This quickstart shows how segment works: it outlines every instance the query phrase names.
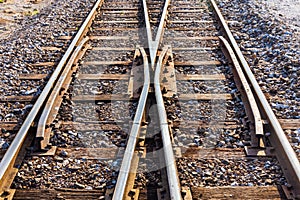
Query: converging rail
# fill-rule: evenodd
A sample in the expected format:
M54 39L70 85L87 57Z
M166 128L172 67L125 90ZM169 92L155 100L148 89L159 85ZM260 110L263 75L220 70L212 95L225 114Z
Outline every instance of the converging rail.
M63 95L62 90L66 90L64 89L70 84L72 76L70 75L74 72L74 68L72 71L72 67L75 62L76 58L78 61L78 55L82 50L83 46L89 41L89 37L85 37L79 44L70 58L63 71L60 77L55 85L47 102L44 108L38 123L36 138L36 142L39 149L46 149L49 144L50 137L50 133L47 134L45 133L46 129L46 125L50 122L52 122L56 115L52 114L53 108L55 103L59 105L62 101L61 95L62 97ZM49 133L49 128L47 130ZM64 82L68 81L68 83Z
M243 68L244 72L253 88L254 91L262 107L273 130L273 134L270 135L271 141L276 150L277 159L279 160L281 165L285 167L283 169L285 175L289 182L292 186L292 193L295 198L300 198L300 163L296 155L283 131L283 130L269 104L259 85L252 72L240 49L237 44L230 30L223 17L214 0L210 0L210 1L227 38L229 39L230 44L232 47Z
M150 73L149 69L147 56L144 49L143 48L139 48L139 50L143 59L144 79L143 87L134 119L127 144L127 146L123 157L123 161L119 172L118 178L113 197L114 200L117 200L124 196L125 189L127 184L129 174L131 170L131 162L133 158L133 155L135 147L137 142L137 138L141 128L142 119L145 111L145 109L148 93L150 85Z
M163 7L163 12L160 21L159 26L157 30L157 32L153 41L153 36L150 25L149 14L147 6L146 0L143 0L143 7L145 20L147 35L148 42L150 54L151 62L151 66L154 70L155 61L156 63L157 51L163 36L165 23L166 23L168 12L168 8L171 0L166 0Z
M161 84L160 79L162 64L164 60L164 58L168 50L168 47L165 47L162 52L160 56L156 66L154 80L155 94L157 105L160 123L160 128L162 136L164 152L165 162L167 171L168 181L169 186L170 198L176 200L180 200L182 199L181 194L181 188L179 182L178 174L175 161L175 157L173 151L172 144L170 138L169 128L167 120L167 116L164 104L164 102L161 90Z
M166 113L160 85L160 72L162 63L168 48L165 48L161 53L155 69L154 83L156 100L157 101L158 113L160 122L160 126L163 142L163 147L168 180L169 188L169 194L171 199L178 200L182 199L181 195L181 191L176 167L175 159L172 147ZM127 162L133 160L134 149L136 145L137 137L141 127L142 116L143 116L149 89L150 80L149 73L148 61L145 57L146 55L144 51L142 51L143 58L144 62L144 84L143 88L136 113L123 159L113 197L116 200L125 195L124 194L130 170L131 162ZM152 38L152 33L150 25L149 15L147 5L145 0L143 0L143 5L146 28L148 41L151 64L151 68L154 69L154 65L156 61L157 53L159 45L162 39L167 14L167 10L170 3L170 0L165 1L163 9L163 13L161 17L157 33L156 34L154 42Z
M23 123L14 139L9 148L2 159L0 165L0 189L3 191L9 189L1 186L5 184L7 174L8 175L10 168L12 168L15 160L22 146L22 145L26 138L28 131L32 125L33 121L34 121L47 98L55 82L58 78L64 66L71 55L75 48L81 40L83 36L87 33L89 25L90 26L99 6L103 3L103 0L98 0L95 4L93 8L86 19L77 33L69 47L56 68L44 89L35 103L33 107Z

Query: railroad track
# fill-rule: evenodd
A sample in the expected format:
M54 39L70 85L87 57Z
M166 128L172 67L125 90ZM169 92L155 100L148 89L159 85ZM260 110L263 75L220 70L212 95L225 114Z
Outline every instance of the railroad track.
M110 1L98 0L82 25L41 93L36 100L29 114L20 127L13 142L2 158L0 166L1 193L3 198L28 199L42 198L46 191L49 198L77 199L81 198L96 199L216 199L239 198L245 199L262 198L299 198L300 185L299 181L300 173L299 161L283 132L282 128L275 116L226 24L239 22L224 20L214 1L130 1ZM38 79L46 75L34 75Z

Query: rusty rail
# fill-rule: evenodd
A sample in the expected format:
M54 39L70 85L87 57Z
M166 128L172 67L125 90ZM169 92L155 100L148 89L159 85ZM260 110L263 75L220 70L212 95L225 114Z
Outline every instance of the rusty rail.
M161 90L160 76L161 70L163 64L163 60L167 52L169 47L165 47L159 57L156 67L154 80L155 94L157 105L158 112L159 116L161 135L162 134L163 147L164 151L165 163L168 179L170 198L173 200L180 200L182 199L181 194L181 189L176 165L175 158L173 151L172 144L170 137L169 128L168 124L166 111L165 109L164 102Z
M71 75L70 73L73 65L78 55L82 49L85 44L89 41L89 37L85 37L80 43L75 50L65 67L50 95L44 108L38 123L37 129L36 138L39 144L39 149L44 149L48 146L50 138L50 133L47 134L45 130L46 126L49 122L48 122L50 114L53 115L53 112L52 114L54 104L59 101L58 98L63 89L62 87L66 80L71 78L72 73ZM55 118L55 115L50 117Z
M282 167L282 169L288 182L291 186L291 192L294 198L300 198L300 164L298 159L282 128L271 107L268 102L252 72L249 66L236 42L231 32L214 0L209 0L223 29L229 42L233 49L245 73L245 74L253 88L255 94L261 106L261 108L265 113L272 130L271 134L269 137L273 147L275 148L276 156Z
M149 18L149 14L147 8L146 0L143 0L143 6L145 19L147 35L149 48L151 61L151 66L153 70L156 60L157 52L158 48L163 36L164 31L164 27L166 20L168 12L168 8L171 0L166 0L164 6L159 25L157 33L155 37L155 40L153 40L151 30Z
M49 95L52 88L54 84L58 78L66 63L72 54L75 48L81 40L88 30L87 27L91 24L94 17L96 13L98 7L102 4L104 0L98 0L90 12L88 16L72 41L69 47L59 63L39 97L25 120L19 130L10 146L6 152L0 164L0 185L1 187L5 184L5 180L4 180L7 175L9 170L13 168L13 164L24 142L27 135L28 131L41 108ZM1 191L3 188L0 188Z
M264 148L265 146L262 140L262 139L264 135L263 129L263 125L259 109L253 93L249 85L240 65L230 45L227 40L224 37L220 36L219 37L221 41L224 45L225 46L236 70L243 87L245 91L245 93L249 102L253 117L254 117L255 134L252 134L251 137L257 137L255 138L251 138L253 147Z
M137 142L137 138L139 134L141 126L143 114L144 114L149 89L150 85L150 74L147 55L144 49L140 47L139 49L141 53L143 58L144 70L144 80L143 87L138 104L133 123L130 133L126 148L124 154L123 159L119 173L112 200L119 200L124 198L124 194L130 171L131 166L131 162L133 158L134 150Z

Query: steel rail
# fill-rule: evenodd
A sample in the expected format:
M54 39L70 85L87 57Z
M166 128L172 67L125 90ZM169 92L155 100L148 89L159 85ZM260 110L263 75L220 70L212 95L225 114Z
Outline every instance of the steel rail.
M147 5L146 0L143 0L143 8L145 20L146 30L148 43L148 47L150 50L151 53L153 50L151 49L152 45L153 38L152 37L151 27L149 17L148 9ZM152 55L150 52L150 56L151 60L154 58L151 57Z
M147 55L144 49L140 47L139 48L139 49L142 54L144 66L144 80L143 87L138 104L133 123L127 143L119 173L112 200L119 200L124 198L124 194L126 187L131 166L131 161L133 158L134 150L137 142L137 138L140 131L143 116L145 108L149 90L150 84L150 74Z
M42 107L48 96L55 82L63 69L65 64L71 55L74 49L78 43L87 31L86 29L88 25L92 23L93 17L94 17L98 7L103 3L103 0L98 0L90 12L88 16L72 41L69 47L51 76L45 87L32 108L30 112L26 118L23 123L11 144L1 161L0 166L0 186L4 180L3 180L10 166L12 166L18 153L19 152L24 141L27 135L28 131L37 115L39 111Z
M144 12L146 27L148 42L150 55L151 65L151 66L154 70L154 67L156 60L157 53L160 42L162 40L164 28L163 27L165 24L166 19L168 11L168 8L171 0L166 0L164 6L159 25L155 38L155 40L153 40L150 26L149 18L149 14L147 8L146 0L143 0L143 4Z
M247 62L244 57L233 36L221 13L214 0L210 0L214 10L222 26L225 31L230 43L238 58L251 84L264 111L273 130L272 134L269 136L272 144L276 151L277 158L282 166L285 166L282 169L288 182L291 184L292 188L291 187L294 198L300 198L300 164L295 152L291 146L280 124L267 100L260 87Z
M159 114L160 128L162 136L164 153L166 169L168 178L169 189L170 197L173 200L180 200L182 199L181 194L181 189L179 181L177 169L175 161L175 157L173 151L172 145L170 137L169 128L167 120L167 116L164 104L164 102L161 90L160 81L160 74L164 57L167 52L169 47L165 47L159 57L156 67L154 80L155 94L157 104L158 114Z
M42 140L40 141L41 149L45 149L49 142L49 138L45 136L45 130L49 116L53 108L53 106L60 92L65 81L68 77L68 75L76 58L80 52L82 48L87 41L89 41L89 37L85 37L76 48L69 60L60 76L55 85L50 95L44 108L38 123L37 129L36 138Z
M164 5L163 11L159 25L155 40L156 44L155 42L156 47L154 48L158 49L159 42L161 41L164 31L163 25L164 27L166 19L168 12L168 8L171 1L172 0L166 0L165 4Z
M255 131L255 136L257 137L258 141L256 144L252 144L252 146L257 147L264 147L259 140L264 136L263 127L262 121L259 109L252 91L249 85L240 65L230 45L227 40L223 37L219 36L220 39L225 46L226 49L232 61L240 80L244 89L251 108L254 119Z

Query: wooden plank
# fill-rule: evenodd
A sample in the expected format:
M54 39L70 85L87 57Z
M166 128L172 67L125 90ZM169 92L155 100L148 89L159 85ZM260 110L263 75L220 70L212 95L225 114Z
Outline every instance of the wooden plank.
M169 20L170 23L180 23L178 24L185 23L216 23L216 21L204 20Z
M72 130L70 129L83 130L89 131L94 130L120 130L120 129L119 125L114 124L118 122L103 122L99 121L95 124L96 123L87 123L69 122L71 123L63 122L61 124L61 128L63 129ZM180 127L181 128L202 127L207 127L211 126L209 122L197 121L176 121L174 122L173 123L173 127L176 128ZM299 127L299 119L279 119L279 121L283 129L298 129ZM4 129L10 131L16 131L20 128L21 124L17 122L0 122L0 129ZM218 124L214 124L214 126L218 127L222 127L225 129L235 129L241 126L242 126L233 121L227 121L223 122L218 122ZM125 122L119 122L118 123L123 124ZM294 123L289 123L289 122L293 122Z
M73 32L78 31L78 30L77 26L75 29L75 27L73 28L66 28L65 30L69 32Z
M87 130L119 130L120 128L116 125L110 123L117 123L115 122L104 122L98 121L97 124L90 123L86 123L70 122L71 123L63 122L61 124L62 128L64 128L71 127L68 129ZM210 123L209 122L197 121L176 121L174 122L173 123L173 127L177 128L179 127L183 128L200 127L209 127ZM297 119L278 119L281 124L283 129L295 129L299 128L299 120ZM0 129L4 129L10 131L17 131L21 125L20 123L16 122L0 122ZM224 127L226 129L235 129L241 126L236 123L237 122L231 121L226 121L224 122L218 122L218 124L214 124L214 126L220 127ZM286 121L289 121L292 120L292 122L297 122L297 124L286 124ZM121 122L119 123L123 123L125 122Z
M198 147L180 147L181 154L182 155L178 157L184 157L196 159L215 159L213 158L222 159L245 159L246 157L245 153L243 148L229 149L231 148L219 148L213 149Z
M239 199L251 199L270 200L268 199L276 200L280 200L282 195L277 186L239 186L233 187L230 186L226 187L191 187L193 199L199 199L206 200L204 199L214 200L218 200Z
M139 10L138 9L132 10L115 10L101 9L102 12L106 14L133 14L138 13Z
M194 6L192 6L185 4L186 5L174 6L173 5L172 10L176 9L175 10L179 9L188 10L186 11L197 9L209 9L207 8L209 7L205 6L194 4Z
M21 126L21 124L17 122L0 122L0 128L1 130L5 129L3 130L13 131L17 131Z
M132 63L132 61L87 61L82 63L85 65L131 65Z
M138 11L138 9L134 7L115 7L117 8L111 7L103 7L102 6L101 11L110 11L119 10L117 11L122 12L128 10L128 11L131 10Z
M0 98L0 102L32 102L36 101L36 100L38 96L3 96L1 97Z
M73 36L59 36L58 39L63 40L71 40Z
M97 20L99 21L94 21L94 23L99 24L103 24L101 23L106 24L119 24L117 23L126 24L137 24L140 22L137 20L125 20L118 21L116 20L112 21L108 21L100 20L102 21Z
M139 12L139 9L135 8L127 9L126 7L125 9L121 8L108 8L108 7L104 9L101 8L101 12L107 14L124 14L122 15L129 14L135 14ZM151 13L159 13L162 11L158 9L153 10L151 8Z
M289 129L294 130L300 128L300 119L278 119L278 120L280 124L283 129ZM267 120L263 120L263 124L268 124L268 121Z
M172 52L181 51L204 51L204 54L206 50L207 51L220 50L220 47L177 47L172 49L174 51Z
M43 50L50 51L61 51L62 48L55 47L51 46L45 46L40 48Z
M123 0L124 1L117 1L113 2L113 5L127 5L128 3L127 2ZM136 1L131 1L131 3L137 3L137 4L140 2Z
M133 19L137 19L137 15L135 11L127 11L129 12L122 13L118 12L120 13L110 13L109 16L105 16L109 18L109 19L113 19L117 17L120 21L120 19L125 19L125 20L130 18ZM95 18L100 21L100 20L104 20L100 17ZM113 15L117 15L118 16L113 16ZM107 19L108 18L104 19L107 20Z
M40 67L53 66L57 63L53 62L41 62L37 63L31 64L31 66L38 67Z
M19 77L20 80L40 80L45 78L49 75L47 74L20 74Z
M219 61L187 61L185 62L175 61L175 67L178 66L192 66L190 65L195 66L205 66L215 65L219 65L223 64Z
M87 101L127 101L125 100L129 101L130 99L129 95L115 94L107 94L109 95L103 94L105 95L79 95L72 97L72 100L76 102Z
M184 5L189 5L192 3L190 1L180 0L178 1L176 1L176 3L183 6ZM204 5L206 5L199 1L194 1L192 2L196 4L193 5L197 5L205 8ZM176 8L178 8L177 6Z
M218 29L210 27L206 28L202 28L200 27L196 28L190 27L171 27L167 29L170 29L168 30L181 31L215 31Z
M232 95L228 93L223 93L221 94L180 94L179 99L180 100L184 101L195 100L205 100L220 99L224 99L228 100L232 99Z
M38 189L24 190L20 189L16 190L14 197L14 199L19 200L33 200L40 199L38 200L55 199L66 199L73 200L94 199L105 199L105 189L90 190L80 189L68 189L59 188L55 189Z
M129 28L125 27L127 28L123 27L101 27L97 28L93 28L93 30L98 31L127 31L134 30L138 30L138 28Z
M98 130L107 131L118 131L122 130L122 126L121 128L117 123L116 125L117 122L109 123L103 123L99 121L98 123L89 123L71 122L70 123L64 122L60 122L59 126L61 130L68 130L87 131L100 131ZM125 122L121 123L121 121L119 124L124 124ZM125 123L129 124L128 123L128 122Z
M220 80L226 80L226 78L224 74L211 74L207 75L199 74L192 75L188 74L176 74L176 76L177 80L186 81L191 81L189 80L196 81L203 81Z
M127 74L79 74L77 78L79 79L86 80L127 80L130 76ZM49 75L45 74L21 74L20 76L19 74L19 79L22 80L38 80L46 78Z
M201 23L205 24L210 23L216 23L216 21L204 20L171 20L168 22L178 24L185 23L183 24L192 23ZM181 16L189 17L187 18L192 17L197 17L200 15L196 14L188 15L185 14ZM239 21L233 20L226 20L227 23L240 23Z
M299 129L300 127L300 119L279 119L279 121L283 129Z
M203 121L183 121L177 120L179 121L173 121L172 126L174 128L176 128L189 129L193 127L194 128L205 128L213 126L217 128L231 129L235 129L242 126L235 121L219 121L215 122Z
M134 51L134 48L128 48L124 47L120 48L106 47L94 47L93 46L92 51ZM92 36L96 38L98 36Z
M87 124L113 124L120 123L124 123L124 121L120 120L116 121L92 121L82 122L66 121L60 121L59 124L66 125L70 125L79 124L77 123L82 124L80 123Z
M195 9L191 10L193 9L181 10L177 10L171 9L169 12L170 14L175 13L200 13L204 11L202 10L206 8L201 8L203 9L199 8L201 9Z
M125 74L80 74L78 77L78 79L90 80L101 80L101 79L105 80L109 79L114 80L127 80L129 77L129 75ZM206 75L194 75L180 74L176 74L177 80L225 80L225 76L220 74ZM19 74L19 79L24 80L22 79L31 80L37 80L46 78L49 75L45 74L21 74L20 76Z
M64 151L68 153L68 157L73 158L83 158L91 160L95 159L104 160L108 160L115 159L115 158L118 151L117 145L115 148L59 148L58 147L57 152Z
M214 36L204 36L202 37L175 37L169 38L167 37L164 39L169 40L219 40L219 38Z
M90 36L90 38L89 36L90 40L127 40L134 39L136 40L140 38L137 36Z
M128 75L130 74L79 74L77 78L77 79L86 80L128 80L130 76Z

